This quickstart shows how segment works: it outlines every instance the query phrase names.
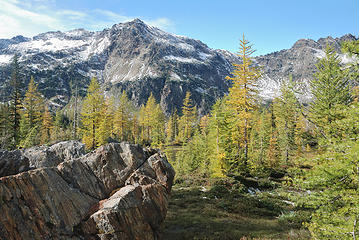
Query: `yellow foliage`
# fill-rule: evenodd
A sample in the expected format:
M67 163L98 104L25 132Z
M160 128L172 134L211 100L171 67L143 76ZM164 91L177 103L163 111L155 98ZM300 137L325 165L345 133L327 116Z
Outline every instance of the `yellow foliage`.
M86 97L84 101L81 114L83 126L82 130L83 134L83 141L88 149L93 149L97 146L98 142L96 140L96 134L100 126L101 121L103 118L105 108L104 107L104 98L103 93L100 88L100 86L96 78L93 78L89 86Z
M182 111L182 115L180 119L180 125L179 138L180 136L182 142L186 142L189 138L190 139L193 133L193 127L195 123L196 119L196 114L197 110L195 106L194 107L191 99L191 95L189 91L187 91L186 94L185 98L183 101Z
M243 37L240 41L240 46L238 56L242 59L242 64L233 64L234 70L231 77L227 75L226 79L231 80L233 84L229 91L229 96L227 103L233 115L233 124L232 139L239 147L238 152L242 146L244 149L244 164L247 165L250 121L252 117L252 112L257 106L257 102L256 98L257 94L257 81L261 74L258 68L253 65L251 58L251 56L255 51L243 35Z
M42 117L41 135L41 144L44 144L49 142L50 141L53 127L53 122L52 117L48 109L48 107L45 107L45 110Z
M23 101L23 108L24 108L23 112L24 116L27 120L29 127L29 129L33 128L36 124L41 122L41 117L43 109L43 105L44 101L40 93L37 89L37 84L35 84L34 79L35 78L31 77L28 87L28 89L26 93L25 92L25 97Z

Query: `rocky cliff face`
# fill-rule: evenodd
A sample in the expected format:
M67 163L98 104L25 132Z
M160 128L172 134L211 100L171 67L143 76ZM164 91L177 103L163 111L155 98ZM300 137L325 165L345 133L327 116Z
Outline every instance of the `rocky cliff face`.
M0 178L0 239L159 239L161 224L165 217L174 174L174 170L161 153L153 150L144 149L137 145L111 143L81 157L75 153L73 158L69 158L55 166L47 166ZM42 159L43 149L39 149L38 159ZM31 157L37 155L33 149Z
M116 96L124 89L137 106L144 103L152 92L166 112L170 113L173 107L180 108L186 91L190 91L199 109L204 112L208 110L215 100L226 93L230 84L225 78L232 70L232 63L241 61L236 55L224 50L213 50L200 41L168 33L147 25L138 19L131 22L114 25L112 28L97 32L91 32L81 29L65 32L49 32L36 36L31 39L19 36L11 39L0 39L0 79L7 79L7 81L0 82L3 96L8 94L10 90L8 82L10 74L9 62L12 56L16 53L20 54L20 61L23 66L23 78L29 81L30 75L34 76L41 90L54 106L62 106L67 103L74 87L79 85L81 94L85 94L87 85L90 77L95 76L100 80L106 91ZM294 80L300 83L304 96L308 91L308 82L314 71L314 65L318 59L323 56L323 49L327 42L332 43L339 51L341 42L345 40L355 40L355 36L347 35L341 38L334 39L330 37L316 41L303 39L295 43L291 49L284 50L255 58L255 62L263 67L263 76L260 82L260 93L263 98L269 99L276 95L282 82L291 74ZM343 55L343 61L351 60Z

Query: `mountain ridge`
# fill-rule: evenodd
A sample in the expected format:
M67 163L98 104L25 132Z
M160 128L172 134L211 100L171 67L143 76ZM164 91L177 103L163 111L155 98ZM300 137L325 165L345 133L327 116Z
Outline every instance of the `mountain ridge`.
M190 91L194 101L199 108L201 113L206 113L217 98L226 94L231 83L224 78L232 72L232 62L241 62L237 55L225 50L211 49L202 41L169 33L148 25L138 18L130 22L116 24L101 31L92 32L84 29L76 29L64 32L59 31L42 33L31 38L19 36L9 39L0 39L0 85L2 89L1 95L5 98L10 90L9 82L10 72L9 62L15 53L20 54L20 62L23 67L23 77L27 82L32 74L38 83L39 88L52 105L60 107L68 102L75 85L79 86L81 94L84 95L90 77L97 77L108 94L117 95L124 89L137 106L143 104L152 92L167 114L171 112L175 106L179 111L186 91ZM306 39L300 39L290 48L260 56L254 58L254 62L263 68L263 77L259 80L261 97L268 100L277 95L282 82L292 75L294 80L302 85L303 99L308 99L308 82L315 69L314 64L323 54L324 41L329 41L333 43L336 50L340 50L340 43L345 40L357 40L355 36L348 34L338 38L322 38L317 41Z

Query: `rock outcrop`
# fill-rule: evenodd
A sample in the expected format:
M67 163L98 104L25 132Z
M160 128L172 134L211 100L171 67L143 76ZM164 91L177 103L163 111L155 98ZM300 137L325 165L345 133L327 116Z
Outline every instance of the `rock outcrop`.
M23 152L19 150L9 151L4 150L0 150L0 177L17 174L18 173L29 170L30 166L29 159L23 155Z
M111 143L81 157L64 161L54 167L43 167L13 175L0 178L0 239L158 239L160 235L161 224L165 217L174 174L174 170L161 152L126 143Z
M24 150L24 155L28 158L30 163L30 167L34 168L47 167L51 167L56 166L62 162L66 161L83 156L85 153L85 146L83 143L76 141L66 141L60 142L55 144L51 146L47 146L45 145L32 147Z

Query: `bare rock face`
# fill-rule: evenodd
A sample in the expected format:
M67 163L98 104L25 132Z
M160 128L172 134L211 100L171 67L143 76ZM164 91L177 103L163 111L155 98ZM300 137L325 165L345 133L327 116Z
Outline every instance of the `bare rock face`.
M77 158L85 154L85 146L83 143L76 141L63 141L65 142L60 142L51 146L37 146L29 148L24 150L24 155L29 159L30 163L30 167L34 168L47 167L51 167L56 166L62 162Z
M8 151L4 150L0 150L0 177L16 174L20 172L26 171L30 169L29 159L23 155L23 154L20 150Z
M45 167L10 176L0 178L0 239L159 239L161 226L166 214L169 196L175 172L162 153L154 150L144 149L139 146L126 143L111 143L79 158L67 160L53 167Z

